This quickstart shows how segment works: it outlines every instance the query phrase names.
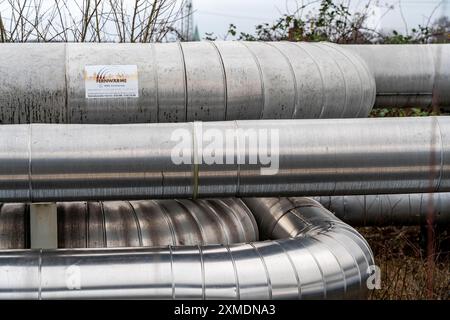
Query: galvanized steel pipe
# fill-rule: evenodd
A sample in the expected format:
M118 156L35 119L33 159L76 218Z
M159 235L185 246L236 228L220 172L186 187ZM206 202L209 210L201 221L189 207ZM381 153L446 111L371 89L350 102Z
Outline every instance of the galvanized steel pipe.
M0 203L0 249L21 249L30 247L29 216L29 207L25 204L8 204Z
M185 42L181 43L146 44L52 43L0 44L0 123L7 124L32 123L129 123L207 121L264 119L366 117L372 108L375 97L375 81L367 66L360 57L341 46L325 43L251 42ZM138 97L118 98L86 98L86 78L85 67L97 65L115 66L127 65L137 66L138 78Z
M428 117L422 118L287 120L271 120L169 124L101 125L0 125L0 202L25 202L99 200L128 200L160 198L181 198L243 196L241 197L290 195L295 196L437 192L450 191L450 117ZM248 142L248 134L253 135L255 142L261 132L277 141L261 149ZM221 142L213 148L204 139L213 133L219 138L231 136L231 145ZM183 150L186 162L174 158L179 153L179 135L184 138ZM262 155L269 149L272 153L269 163L263 163ZM213 164L204 160L212 150L215 155ZM272 171L263 173L271 165Z
M369 267L373 264L373 255L365 239L352 228L339 220L315 201L308 199L280 207L281 211L273 209L272 204L278 202L262 199L253 201L252 205L258 205L257 219L268 223L274 231L267 234L278 240L244 244L177 247L173 246L147 249L114 249L46 250L36 251L24 250L0 252L0 299L40 299L141 298L174 299L255 299L364 298L368 290L366 282L370 273Z
M429 193L427 194L370 195L358 196L348 196L316 197L315 200L319 201L324 207L333 212L339 218L353 226L363 226L410 225L426 225L429 218L433 224L442 225L450 224L450 193Z
M450 44L420 44L418 45L344 45L346 49L360 55L369 67L375 77L377 94L375 103L375 107L427 107L432 106L443 107L450 107Z
M225 199L169 200L135 201L113 202L74 202L57 204L58 234L58 248L106 248L129 247L150 247L170 245L190 245L227 244L258 241L258 228L251 212L240 199L234 198ZM29 204L0 204L0 249L25 249L30 248L29 237Z
M432 105L446 107L450 106L450 46L446 44L418 45L337 45L329 43L257 42L220 42L205 42L153 44L96 44L92 43L4 44L0 45L0 123L12 124L33 122L38 123L117 123L202 121L264 119L365 117L374 106L385 107L424 107ZM101 66L131 65L138 67L138 98L86 98L85 66Z
M218 199L133 201L115 202L88 202L58 203L58 248L91 248L155 246L172 245L219 244L228 244L258 240L258 230L252 214L245 204L237 198ZM343 221L353 226L422 225L427 223L429 216L437 226L450 224L450 193L428 193L426 194L370 195L358 196L325 196L313 198ZM29 249L29 204L0 204L0 249Z

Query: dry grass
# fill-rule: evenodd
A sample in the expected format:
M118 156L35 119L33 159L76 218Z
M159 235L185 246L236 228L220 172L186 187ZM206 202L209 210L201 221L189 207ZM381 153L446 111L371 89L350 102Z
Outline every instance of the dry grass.
M448 251L448 244L450 235L448 230L440 233L437 237L438 249L432 259L428 259L424 251L421 247L421 238L420 227L371 227L358 229L370 244L375 256L375 262L381 269L381 289L371 291L370 299L433 299L450 300L450 255Z

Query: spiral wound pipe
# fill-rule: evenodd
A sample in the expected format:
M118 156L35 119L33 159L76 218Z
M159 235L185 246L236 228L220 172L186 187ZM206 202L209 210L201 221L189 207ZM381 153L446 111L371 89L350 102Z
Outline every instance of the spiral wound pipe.
M70 202L57 204L57 220L58 248L107 248L130 247L146 247L172 245L188 245L229 244L254 241L258 241L258 229L252 214L242 201L236 198L227 199L169 200L107 202ZM15 204L0 204L0 249L30 249L29 220L30 209L28 204Z
M284 199L254 199L247 203L254 213L262 233L273 239L272 241L252 242L246 244L169 247L152 248L57 250L16 250L0 251L0 298L50 299L103 298L230 299L255 299L364 298L367 293L367 281L373 261L373 255L366 241L354 229L342 222L318 203L310 199L298 199L294 202Z
M58 203L58 248L82 248L145 247L169 245L229 244L259 240L258 229L251 212L241 200L236 198L223 198L221 199L174 200L90 202L80 202ZM435 225L450 225L450 193L424 193L419 194L366 195L362 196L323 196L314 198L343 221L353 226L420 225L425 225L431 209ZM0 204L0 249L29 249L29 204Z

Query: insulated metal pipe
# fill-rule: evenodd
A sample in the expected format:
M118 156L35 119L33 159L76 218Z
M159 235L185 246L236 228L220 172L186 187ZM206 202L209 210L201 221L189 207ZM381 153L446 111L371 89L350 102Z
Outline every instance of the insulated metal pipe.
M289 120L270 120L200 123L120 125L0 125L0 202L28 202L98 200L126 200L168 198L283 196L305 196L398 193L437 192L450 192L450 117L427 117L420 118Z
M191 200L165 200L143 201L109 202L88 202L58 203L58 248L106 248L129 247L152 247L170 245L197 245L242 243L258 240L258 228L251 212L240 199L234 198L227 199ZM2 204L0 208L0 249L24 249L29 248L29 206L25 204Z
M398 225L423 225L427 224L427 218L432 218L433 223L440 225L450 224L450 193L429 193L427 194L371 195L357 196L329 196L316 197L315 200L319 201L324 207L333 212L339 218L353 226L375 226Z
M218 199L133 201L125 202L88 202L58 203L58 248L90 248L156 246L168 245L225 244L254 241L258 240L258 230L252 214L245 204L237 198ZM436 225L450 225L450 193L428 193L423 194L374 195L356 196L325 196L313 198L343 221L353 226L422 225L427 223L426 219L431 216ZM29 249L29 204L0 204L0 249Z
M450 107L450 44L420 44L418 45L344 45L345 48L359 55L367 64L375 77L377 94L374 107L427 107L431 106L444 107Z
M352 228L339 220L315 201L309 199L299 200L289 206L281 206L282 211L272 210L273 200L262 199L253 201L251 205L258 205L257 220L270 222L259 225L276 241L254 242L245 244L148 248L69 250L21 250L0 252L0 299L77 299L104 298L211 299L253 299L364 298L367 292L367 281L373 261L373 255L365 239Z
M0 123L7 124L32 123L136 123L265 119L366 117L371 110L375 96L375 82L367 66L360 57L341 46L325 43L258 42L219 42L208 42L145 44L70 43L30 44L1 44L0 52ZM96 75L103 75L125 77L125 83L102 84Z
M450 106L450 44L409 45L337 45L328 43L256 42L206 42L153 44L96 44L92 43L4 44L0 45L0 123L8 124L27 123L118 123L203 121L261 119L366 117L374 105L380 107L426 107L432 105L446 107ZM112 86L106 89L96 82L90 87L88 68L101 72L114 69L122 76L131 68L135 82L125 85L122 89ZM97 93L94 98L87 93L92 89Z
M0 249L21 249L30 247L29 217L30 209L28 205L24 204L4 204L3 202L0 206Z

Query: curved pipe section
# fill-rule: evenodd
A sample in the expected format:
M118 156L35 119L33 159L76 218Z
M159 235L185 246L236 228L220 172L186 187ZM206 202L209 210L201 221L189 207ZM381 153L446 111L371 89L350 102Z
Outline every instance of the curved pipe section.
M304 196L435 192L450 192L450 117L424 117L420 118L289 120L275 120L166 124L112 125L4 125L0 127L0 202L25 202L107 200L128 200L170 198L189 198L277 196L285 195ZM213 145L207 137L217 139Z
M142 201L106 202L88 202L58 203L58 248L107 248L130 247L153 247L171 245L197 245L242 243L258 240L258 228L251 212L240 199L232 198L223 199L197 200L164 200ZM24 204L5 204L0 206L0 249L22 249L29 248L29 228L27 224L29 220L29 206Z
M445 225L450 224L450 193L430 193L426 194L373 195L355 196L334 196L328 197L324 196L314 198L326 208L332 212L340 219L353 226L363 226L410 225L427 225L427 219L431 219L432 223L440 225Z
M136 247L165 246L163 245L228 244L255 241L259 239L258 230L253 215L240 199L234 198L205 200L169 200L114 202L94 202L58 203L58 248L79 248ZM426 194L372 195L358 196L325 196L313 198L343 221L353 226L422 225L427 224L427 218L432 218L433 223L440 225L450 225L450 193L428 193ZM29 204L0 204L0 249L29 249Z
M231 245L187 246L179 247L173 246L147 249L81 250L1 251L0 256L0 298L53 299L102 298L215 299L271 299L346 298L365 297L368 267L373 264L373 255L365 240L352 228L339 220L315 201L306 199L290 206L282 207L288 211L278 212L266 204L274 202L263 200L254 200L250 206L258 206L257 220L266 221L278 231L269 233L275 240ZM273 222L275 217L281 216L278 222ZM265 225L261 225L262 231L267 232Z
M346 49L359 55L369 67L375 77L376 85L376 96L375 107L427 107L431 106L450 107L450 44L419 44L417 45L344 45Z
M98 124L235 120L264 119L365 117L370 113L375 95L375 82L365 62L357 56L343 47L325 43L321 44L280 42L193 42L154 44L74 44L1 44L0 54L0 123L7 124L32 123L94 123ZM87 99L85 91L85 67L95 65L137 65L138 75L138 98L101 98Z

